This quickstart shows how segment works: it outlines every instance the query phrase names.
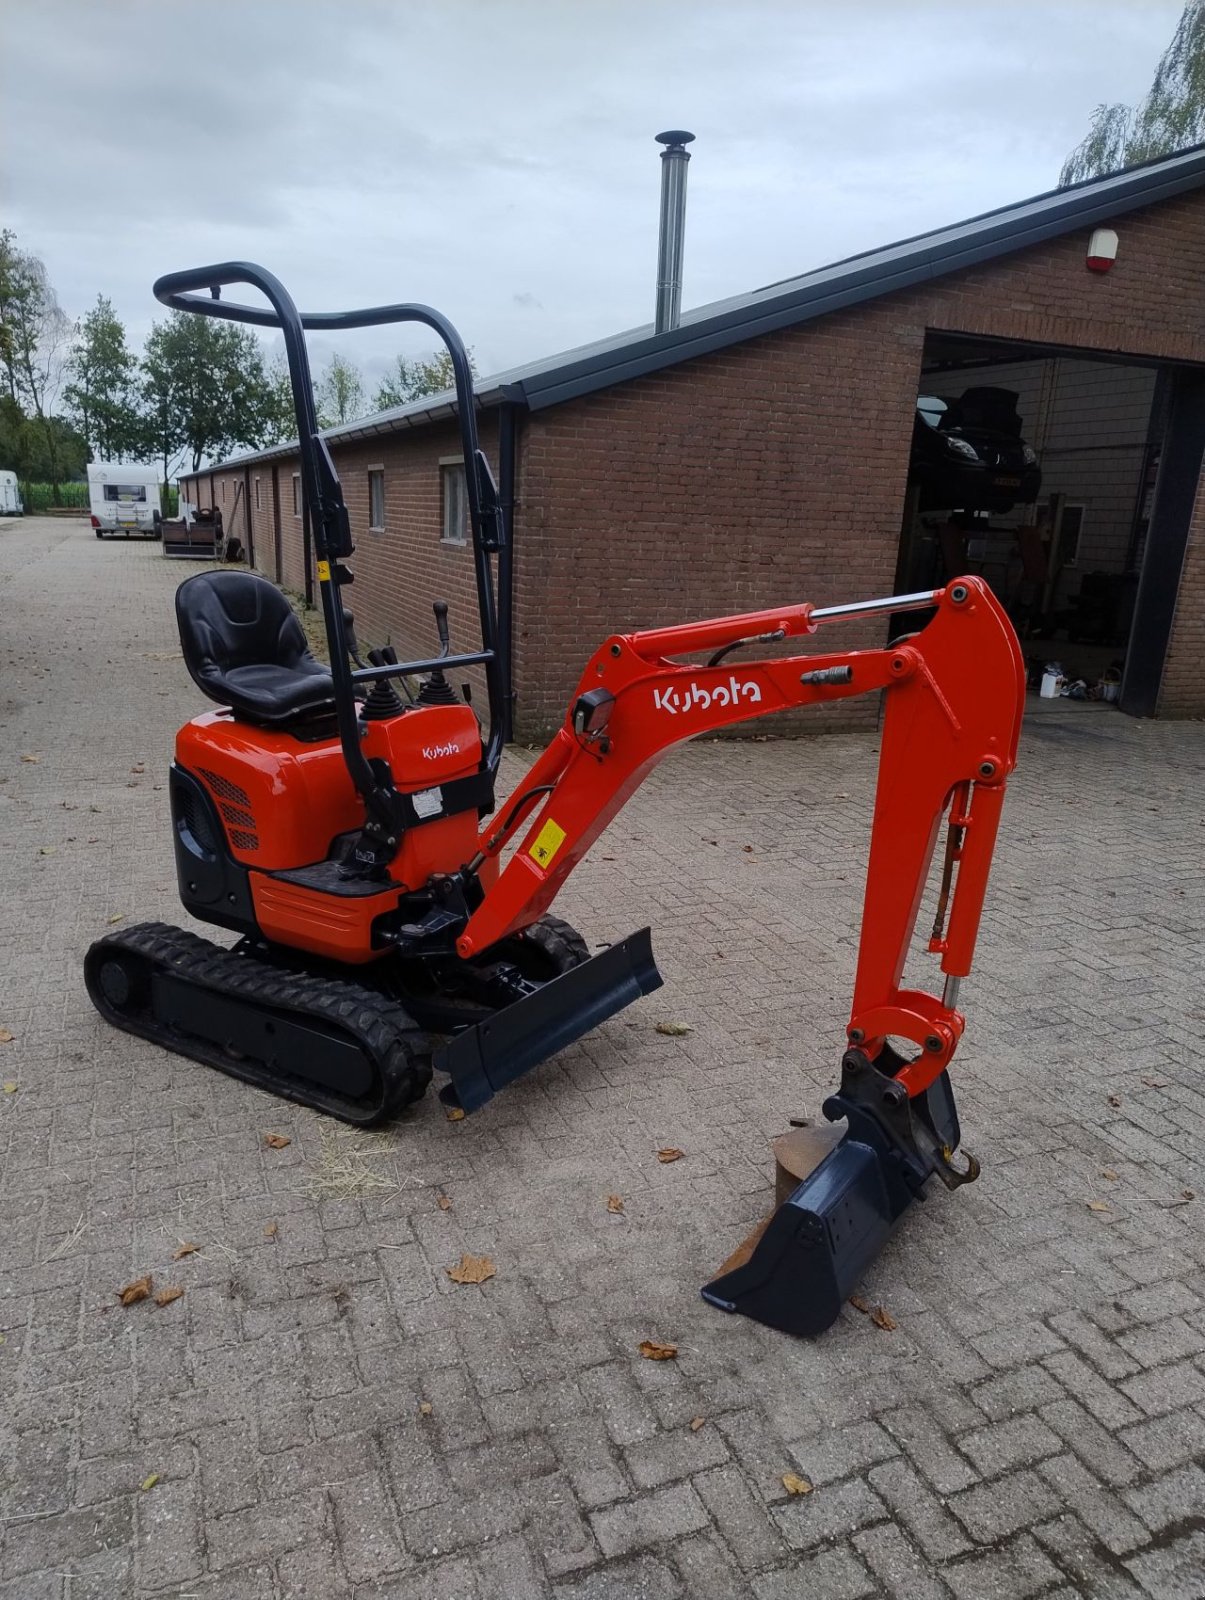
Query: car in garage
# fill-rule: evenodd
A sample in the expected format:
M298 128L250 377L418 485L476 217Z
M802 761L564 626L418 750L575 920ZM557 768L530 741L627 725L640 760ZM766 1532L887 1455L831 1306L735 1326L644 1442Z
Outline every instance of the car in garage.
M1036 451L1021 438L1022 422L1013 390L979 385L952 399L924 393L917 397L908 484L920 487L919 511L954 510L1002 513L1037 500L1041 486L1041 469Z

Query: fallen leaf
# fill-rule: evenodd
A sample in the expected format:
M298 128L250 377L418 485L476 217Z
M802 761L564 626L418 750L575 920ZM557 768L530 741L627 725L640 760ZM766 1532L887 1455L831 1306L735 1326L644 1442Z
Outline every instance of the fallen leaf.
M1167 1088L1169 1084L1168 1080L1155 1077L1149 1077L1143 1076L1141 1082L1145 1085L1153 1088L1162 1089Z
M153 1285L153 1278L150 1273L141 1278L132 1281L117 1291L118 1298L122 1306L129 1306L144 1300L150 1296Z
M277 1235L278 1229L278 1223L274 1220L266 1225L263 1231L264 1238L273 1238Z
M40 762L40 754L32 753L28 754L24 754L20 757L21 763L32 764L36 764Z
M792 1472L782 1474L781 1481L783 1486L791 1496L803 1496L813 1492L814 1486L812 1482L806 1478Z
M705 1424L707 1419L702 1416L696 1416L690 1420L689 1426L692 1432L698 1432Z
M754 848L750 843L742 847L745 853L751 853Z
M437 1197L437 1204L440 1210L447 1211L451 1209L453 1202L449 1196L441 1193Z
M1087 1203L1089 1209L1095 1212L1102 1213L1107 1213L1111 1211L1110 1205L1102 1201L1096 1200L1092 1200Z
M849 1295L848 1303L856 1309L864 1314L869 1315L871 1311L869 1303L861 1296L857 1294Z
M165 1307L184 1295L184 1288L177 1286L166 1286L154 1294L155 1304L160 1307Z
M1107 1168L1101 1170L1101 1176L1107 1180L1112 1181L1117 1181L1118 1177L1118 1173L1112 1169Z
M1118 1108L1122 1105L1121 1097L1114 1094L1112 1094L1107 1097L1107 1103L1114 1108Z
M160 1480L160 1475L157 1473L151 1473L141 1482L140 1487L141 1491L146 1492L153 1488Z
M265 1133L263 1137L263 1144L267 1147L274 1149L282 1149L291 1144L291 1137L277 1133Z
M173 1253L173 1260L179 1260L192 1254L198 1252L201 1247L197 1244L189 1241L183 1241Z
M898 1324L894 1317L881 1305L875 1307L870 1313L871 1321L882 1330L889 1331L894 1331L898 1329Z
M678 1349L677 1345L649 1340L644 1340L638 1347L640 1354L646 1359L657 1361L676 1359L678 1355Z
M684 1157L685 1152L679 1148L673 1147L666 1147L658 1150L657 1155L658 1161L664 1164L672 1163Z
M654 1030L660 1034L672 1037L679 1037L686 1036L695 1030L689 1025L677 1022L668 1021L657 1023Z
M446 1115L447 1120L451 1122L457 1122L465 1119L466 1114L462 1107L452 1107L447 1110Z
M3 1092L6 1094L15 1094L19 1086L17 1081L11 1080L3 1082Z
M476 1257L465 1253L457 1265L446 1270L448 1275L454 1282L462 1284L479 1284L496 1275L496 1270L493 1261L485 1256Z
M0 1043L5 1043L12 1042L15 1036L11 1031L6 1028L0 1028Z
M428 1416L433 1413L433 1406L431 1402L425 1401L421 1401L418 1408L421 1415Z
M1189 1201L1195 1198L1195 1190L1185 1187L1181 1192L1181 1196L1184 1200Z
M606 1208L609 1213L622 1213L624 1210L624 1201L619 1195L613 1194L607 1195Z
M110 925L120 922L124 918L124 914L119 913L109 916L106 921Z

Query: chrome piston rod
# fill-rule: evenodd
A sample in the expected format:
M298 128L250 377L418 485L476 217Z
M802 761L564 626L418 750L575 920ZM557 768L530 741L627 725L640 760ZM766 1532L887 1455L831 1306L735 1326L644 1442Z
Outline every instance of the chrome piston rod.
M811 620L815 623L925 609L935 605L940 591L926 591L818 608L812 611Z

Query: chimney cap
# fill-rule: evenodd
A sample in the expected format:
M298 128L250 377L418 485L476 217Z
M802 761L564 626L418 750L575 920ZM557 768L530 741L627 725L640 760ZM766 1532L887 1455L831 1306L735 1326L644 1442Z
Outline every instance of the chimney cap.
M695 135L689 131L673 129L655 135L655 141L670 147L680 147L694 141Z

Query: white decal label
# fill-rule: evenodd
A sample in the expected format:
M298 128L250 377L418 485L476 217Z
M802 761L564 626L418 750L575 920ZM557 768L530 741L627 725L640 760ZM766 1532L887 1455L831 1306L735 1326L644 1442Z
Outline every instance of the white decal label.
M727 683L721 683L709 689L702 686L696 681L681 687L674 686L661 690L654 690L655 709L674 716L687 712L696 707L706 710L713 706L720 708L738 706L743 703L758 704L762 698L760 686L755 680L739 680L731 674Z
M423 820L440 814L443 810L442 793L439 786L431 789L415 792L410 796L416 813Z

